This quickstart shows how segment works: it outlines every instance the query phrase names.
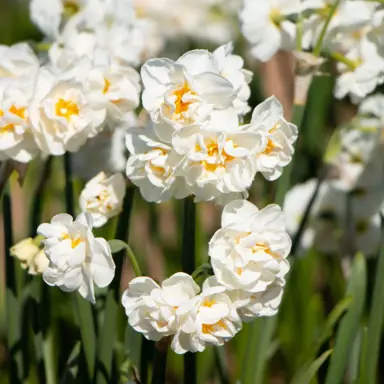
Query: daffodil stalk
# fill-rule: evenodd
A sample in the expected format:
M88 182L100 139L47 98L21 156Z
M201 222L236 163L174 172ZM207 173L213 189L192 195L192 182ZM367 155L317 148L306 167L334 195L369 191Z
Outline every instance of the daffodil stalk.
M11 200L9 186L5 187L2 199L2 207L4 226L4 244L5 266L6 292L6 310L8 329L8 338L9 368L9 383L21 383L23 378L23 362L21 346L21 323L20 325L21 315L20 300L18 295L15 271L15 259L10 254L10 249L13 244L13 225L11 207Z
M189 197L184 200L182 241L182 269L184 273L193 274L195 267L195 249L196 227L196 206L192 197ZM195 353L187 352L184 357L184 384L197 384L197 366L196 355Z
M114 258L116 267L114 280L112 282L107 293L105 309L104 321L100 335L97 342L98 346L96 381L97 384L106 384L112 381L112 367L114 344L117 332L117 322L118 310L120 302L120 292L122 272L123 270L124 254L126 251L133 266L136 275L139 276L141 272L136 259L130 247L126 244L125 247L115 254ZM126 192L123 204L123 210L119 217L116 231L115 238L124 242L128 240L129 234L130 219L132 211L135 190L132 186L128 186Z
M95 368L96 334L92 309L89 302L82 299L76 292L73 296L73 304L77 321L80 328L81 339L87 366L89 378L93 378ZM64 156L65 184L65 195L66 209L68 214L75 217L74 198L73 183L71 161L70 155L67 151Z

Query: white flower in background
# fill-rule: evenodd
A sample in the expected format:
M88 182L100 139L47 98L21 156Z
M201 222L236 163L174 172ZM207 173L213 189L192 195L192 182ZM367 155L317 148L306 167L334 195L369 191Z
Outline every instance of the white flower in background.
M272 96L256 107L253 112L250 124L243 128L249 132L259 133L265 137L265 147L255 155L255 162L257 170L262 173L265 178L270 181L275 180L280 177L283 171L283 167L287 166L291 162L294 151L293 145L297 139L298 135L298 128L293 124L285 121L283 108L280 102L273 96Z
M21 77L34 83L35 77L37 74L39 67L39 63L38 59L29 45L25 43L20 43L10 46L0 45L0 78L21 78Z
M339 235L338 230L340 214L345 210L346 206L345 194L341 191L335 188L328 182L323 182L320 187L317 197L311 209L306 228L301 239L300 247L300 251L305 251L313 246L320 251L327 253L339 252ZM304 183L296 185L289 190L285 197L283 206L288 232L291 236L295 236L299 228L309 203L313 196L317 186L317 179L311 179Z
M360 180L364 176L363 182L365 187L372 185L378 184L378 175L381 171L372 172L372 165L377 166L381 163L380 159L374 157L377 146L380 142L380 136L382 133L382 128L378 126L378 121L374 118L363 118L354 120L357 122L351 127L347 127L340 132L340 149L330 161L337 173L332 182L335 187L346 191L355 189L359 184L363 184Z
M219 68L213 55L206 50L193 50L185 54L175 62L168 59L153 59L146 62L141 69L141 75L144 86L144 90L142 98L144 108L150 113L152 121L155 123L154 127L160 139L165 142L171 142L172 134L179 129L192 124L201 126L209 122L212 112L227 109L231 107L236 97L235 89L229 81L219 74Z
M38 233L46 238L43 242L45 252L50 262L48 267L43 274L44 281L51 286L57 286L65 292L79 291L80 295L95 304L94 283L99 287L105 287L109 285L114 277L115 271L115 267L110 248L107 241L102 238L95 238L92 232L92 218L90 214L86 213L81 213L74 222L72 216L65 214L60 214L53 217L50 223L41 224L38 228Z
M256 132L242 131L238 124L236 113L219 114L219 118L214 118L206 129L195 126L184 127L174 133L172 141L173 146L178 153L183 156L183 160L178 168L177 175L184 176L189 189L195 196L195 201L207 201L219 198L225 194L241 193L247 195L247 190L251 185L256 173L253 159L256 155L265 145L263 136Z
M242 116L249 112L250 108L248 103L251 93L249 85L252 80L253 74L252 72L243 68L244 64L244 60L239 56L233 54L233 44L229 43L218 48L212 53L218 64L220 74L231 82L237 93L237 96L233 103L233 106L236 110L239 116Z
M168 200L172 197L183 198L189 195L189 191L186 187L185 180L181 177L176 177L176 169L182 160L182 156L177 153L171 146L160 141L157 137L151 125L144 128L133 128L128 130L126 137L126 144L131 155L128 160L126 168L126 173L128 177L134 184L138 186L143 197L150 202L160 202Z
M5 159L9 158L22 163L28 163L39 153L39 149L31 132L31 126L28 109L33 90L31 83L21 82L14 80L0 93L0 159Z
M48 2L44 0L31 0L30 5L30 16L33 23L48 37L52 39L57 38L64 16L69 17L79 12L84 8L86 4L93 1L87 0L49 0Z
M222 215L221 229L216 232L209 243L209 254L214 272L218 282L229 289L239 289L254 293L266 291L267 287L278 279L283 279L289 270L289 264L286 259L291 249L291 240L285 229L285 219L280 207L276 205L270 205L261 210L248 201L238 200L232 202L225 206Z
M359 115L367 115L368 118L370 114L371 115L379 119L379 123L383 129L384 127L384 95L380 94L375 94L375 95L367 97L367 98L363 100L359 107L358 111Z
M323 44L326 50L331 50L341 44L344 46L350 46L350 42L359 35L361 30L372 23L372 18L374 13L375 3L370 3L366 1L354 0L355 1L346 0L342 0L339 5L336 12L332 18L326 32ZM331 0L308 0L303 3L303 10L311 9L315 9L315 12L307 18L304 19L303 28L303 46L307 49L316 44L334 2Z
M71 79L65 79L61 80L55 76L44 67L39 73L34 96L28 111L32 126L32 132L40 149L46 154L61 155L67 151L74 152L78 151L82 145L84 145L88 138L96 135L102 129L101 125L105 119L105 110L93 108L86 97L83 88L81 84Z
M340 99L349 94L351 97L353 102L359 102L366 96L373 91L376 87L384 82L384 57L378 54L376 45L367 38L362 38L359 44L345 55L351 62L351 66L341 63L338 64L338 68L341 73L336 82L334 93L336 98Z
M200 289L191 276L184 273L180 272L163 281L161 287L149 277L137 277L130 282L128 289L123 293L122 302L129 320L129 324L138 332L142 333L147 339L157 341L166 336L172 335L176 333L178 325L176 314L178 308L182 305L195 297L199 293Z
M208 345L220 346L234 337L242 328L242 323L234 305L229 297L225 292L225 287L218 285L214 285L208 278L203 285L203 289L201 294L183 303L177 308L176 313L178 323L177 332L172 342L171 347L176 353L181 354L188 352L202 352Z
M114 174L109 177L108 178L104 172L101 172L88 182L81 193L79 200L79 204L82 211L91 214L94 227L100 227L107 223L109 219L117 215L121 212L125 193L125 181L123 176L119 173Z
M117 67L108 66L106 67L96 67L89 72L86 78L84 87L91 104L98 109L106 109L107 120L113 122L121 122L125 120L127 115L133 111L139 104L140 100L140 78L138 73L132 67Z
M251 52L254 57L264 62L269 60L279 49L293 49L295 41L296 29L295 24L287 19L287 16L298 13L301 8L300 0L245 0L243 9L240 14L240 18L242 33L252 46Z

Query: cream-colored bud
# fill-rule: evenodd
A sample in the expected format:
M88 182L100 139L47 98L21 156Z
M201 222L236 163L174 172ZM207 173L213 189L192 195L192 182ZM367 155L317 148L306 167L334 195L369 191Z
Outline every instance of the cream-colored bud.
M20 260L22 268L25 269L29 268L31 264L40 250L38 246L37 246L32 238L27 238L14 245L10 250L10 254Z
M49 260L46 255L44 250L41 250L35 257L32 261L29 267L28 273L32 275L42 274L49 265Z

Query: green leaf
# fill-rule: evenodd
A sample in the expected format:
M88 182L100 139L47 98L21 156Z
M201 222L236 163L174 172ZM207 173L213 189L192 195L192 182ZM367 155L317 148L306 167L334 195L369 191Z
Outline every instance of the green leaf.
M88 370L88 374L90 378L93 378L95 368L96 352L96 334L94 324L93 314L92 310L91 305L88 301L82 298L78 293L74 293L72 297L73 299L73 303L78 325L80 329L81 339Z
M76 378L78 373L81 350L81 343L77 342L74 347L68 359L61 383L62 384L70 384L75 383Z
M321 345L327 341L331 336L334 328L336 324L341 317L350 306L352 302L352 297L348 296L339 302L333 309L329 315L324 326L323 330L322 330L317 344L317 348L321 347ZM315 353L317 354L318 348Z
M348 362L348 357L354 341L355 337L359 330L359 324L364 308L366 289L366 262L364 257L361 253L357 254L353 263L352 270L348 285L347 295L352 297L352 301L349 310L340 323L336 336L335 345L326 379L326 384L341 384Z
M362 383L375 383L377 376L377 368L379 357L381 339L384 315L384 302L383 298L384 286L384 230L382 233L382 242L380 254L377 263L376 274L373 292L373 296L369 318L367 333L365 357L366 361L363 365L363 370L360 378Z
M269 318L261 318L254 321L249 327L250 333L248 340L245 359L243 364L241 384L258 384L263 382L264 375L267 361L269 357L268 355L277 323L277 316Z
M113 254L129 248L128 244L121 240L115 239L111 240L109 240L108 243L111 249L111 251Z
M305 369L306 370L297 377L291 381L291 384L309 384L311 381L315 376L319 369L332 353L332 348L324 353Z

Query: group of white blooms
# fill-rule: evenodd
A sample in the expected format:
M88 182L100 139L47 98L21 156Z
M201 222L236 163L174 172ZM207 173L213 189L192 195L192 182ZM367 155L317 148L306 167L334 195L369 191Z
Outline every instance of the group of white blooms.
M354 251L359 250L368 256L375 256L380 246L381 230L381 213L384 213L384 159L383 155L384 143L384 96L378 94L367 98L360 105L358 115L348 124L337 131L329 149L330 153L328 161L331 171L320 187L318 195L311 210L308 224L300 245L303 251L313 247L325 253L334 254L340 254L345 247L346 235L348 244L352 244ZM314 193L317 183L317 179L311 179L305 183L294 186L286 195L284 206L284 210L287 220L287 228L290 234L296 233L307 206Z
M331 20L325 34L322 50L328 56L339 60L337 67L339 73L334 90L335 97L340 99L349 94L353 102L359 102L384 82L384 7L382 2L355 0L341 0L334 15ZM335 0L244 0L244 7L240 14L241 25L243 34L252 46L251 52L255 58L266 62L280 49L292 51L298 48L312 50L322 33L323 28Z
M244 124L244 116L252 110L248 104L252 73L244 68L244 60L233 52L233 44L223 44L235 37L233 18L239 11L243 34L252 44L252 54L265 62L280 49L294 49L298 22L302 25L302 46L307 50L315 45L332 3L321 0L245 0L242 11L240 1L214 0L49 0L31 0L31 19L47 37L40 47L49 46L48 51L37 56L26 43L10 47L0 46L0 161L11 159L25 164L37 156L61 155L71 151L75 173L88 180L79 198L80 215L75 219L65 213L38 227L40 238L24 240L10 250L32 274L42 273L46 283L68 292L76 291L90 302L95 303L95 287L107 287L113 279L116 268L106 239L93 237L92 228L104 225L122 210L126 184L122 171L126 166L126 175L147 201L157 202L194 196L196 201L213 201L224 206L221 227L209 242L209 255L214 275L206 279L201 290L190 275L177 273L159 285L148 277L138 277L131 281L122 301L131 326L151 341L172 335L172 349L178 353L203 351L206 345L221 345L241 330L242 322L276 314L281 300L289 265L286 259L290 251L291 241L285 227L285 217L278 205L270 205L261 210L245 200L256 174L261 173L268 181L277 180L292 159L298 128L285 120L282 105L275 97L270 97L253 110L249 124ZM345 205L350 204L358 248L370 253L378 241L380 197L370 198L378 191L384 165L377 159L383 143L378 140L383 124L383 99L375 98L363 102L355 127L340 132L340 148L334 161L338 176L322 185L301 244L302 248L328 245L332 253L340 244L339 228L347 219ZM380 33L382 12L375 2L343 0L326 33L325 52L343 59L335 90L337 98L349 94L358 102L384 81ZM314 190L316 181L310 181L303 186L294 187L287 195L285 205L288 232L295 233ZM221 46L213 51L191 50L176 60L156 57L162 49L170 52L180 39L207 40ZM142 87L143 113L136 117ZM131 154L126 161L125 148Z
M132 280L122 299L130 325L148 339L157 341L167 336L173 336L171 347L176 353L201 352L209 345L221 346L242 329L242 322L249 322L260 316L271 316L276 314L282 297L286 275L289 270L289 264L286 259L290 251L291 241L285 230L285 217L279 206L270 205L261 210L246 200L235 200L225 206L222 215L221 229L216 232L209 243L209 251L214 275L206 279L201 289L190 276L184 273L177 273L162 282L161 286L148 277L138 277Z

